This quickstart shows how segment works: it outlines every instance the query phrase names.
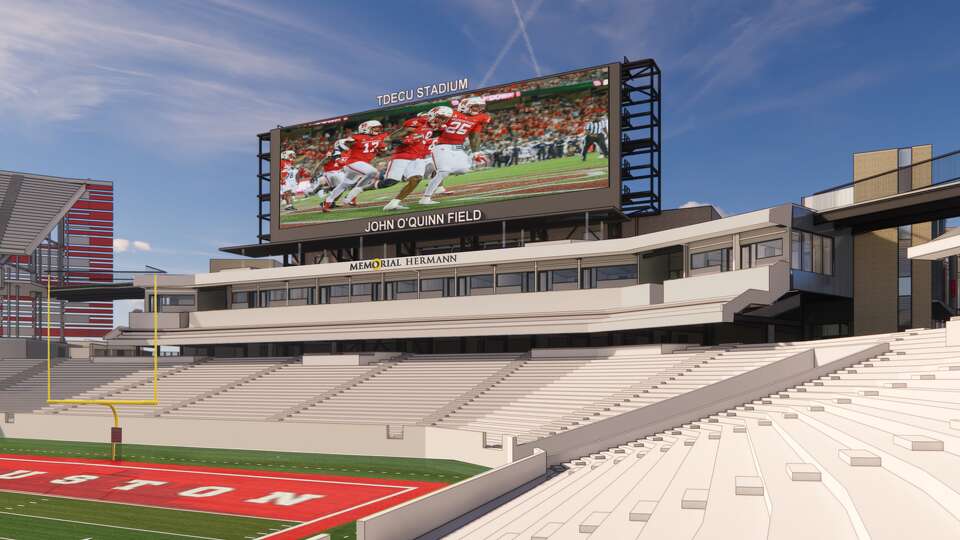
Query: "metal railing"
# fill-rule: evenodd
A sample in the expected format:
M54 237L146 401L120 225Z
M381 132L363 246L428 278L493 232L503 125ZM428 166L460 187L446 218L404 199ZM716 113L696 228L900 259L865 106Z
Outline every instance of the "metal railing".
M802 198L802 205L817 211L824 211L851 205L855 203L908 192L948 183L960 181L960 149L939 156L868 177L836 186Z

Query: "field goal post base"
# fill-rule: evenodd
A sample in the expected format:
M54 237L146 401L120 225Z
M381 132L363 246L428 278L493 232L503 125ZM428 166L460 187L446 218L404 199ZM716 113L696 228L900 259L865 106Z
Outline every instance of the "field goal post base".
M51 286L52 278L48 276L47 285L47 404L86 405L96 405L105 406L110 409L113 419L113 425L110 431L111 461L122 461L122 429L120 425L119 414L116 408L117 405L138 405L155 406L159 405L158 392L158 360L159 352L158 329L158 315L159 303L157 294L158 288L156 275L153 275L153 350L152 354L153 364L153 399L147 400L56 399L52 399L52 374L51 295Z

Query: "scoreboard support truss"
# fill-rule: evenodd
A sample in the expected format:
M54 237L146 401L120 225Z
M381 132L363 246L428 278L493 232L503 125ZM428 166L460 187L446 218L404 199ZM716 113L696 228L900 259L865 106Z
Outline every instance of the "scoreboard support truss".
M623 212L628 216L660 214L661 207L661 70L653 59L630 61L625 58L621 66L620 123L621 155L620 171L621 175L621 200Z

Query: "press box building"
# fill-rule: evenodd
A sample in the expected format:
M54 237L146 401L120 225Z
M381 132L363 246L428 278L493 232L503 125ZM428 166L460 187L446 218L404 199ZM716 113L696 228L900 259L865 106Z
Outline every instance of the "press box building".
M956 310L955 261L910 261L905 250L942 234L958 195L958 152L933 158L930 145L854 154L853 182L804 198L801 204L785 204L724 218L709 206L664 211L658 215L627 218L618 213L579 215L430 230L335 241L269 242L226 248L228 252L257 257L279 254L288 263L282 266L269 259L211 263L211 273L159 277L159 333L162 344L181 346L188 355L255 356L372 351L447 353L518 351L548 347L595 346L666 342L685 343L764 342L869 334L940 325ZM152 335L152 314L132 313L129 323L107 337L113 345L148 346ZM151 277L136 282L144 291L149 313Z

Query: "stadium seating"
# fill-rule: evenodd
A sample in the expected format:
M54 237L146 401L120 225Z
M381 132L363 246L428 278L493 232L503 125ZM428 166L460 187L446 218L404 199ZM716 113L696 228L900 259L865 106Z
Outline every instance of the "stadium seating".
M74 398L95 388L127 376L143 367L143 363L125 362L97 363L86 360L59 360L55 362L52 374L52 397L56 399ZM47 397L47 377L46 360L28 372L30 376L23 378L14 376L17 380L0 391L0 412L26 412L45 405Z
M20 375L31 368L38 368L45 367L45 361L34 359L2 359L0 362L0 388L8 385L12 382L11 379Z
M423 355L410 357L398 362L391 362L382 371L359 383L291 415L285 421L303 421L337 423L418 424L452 402L462 399L513 371L522 362L516 354L488 355Z
M890 352L850 367L712 416L566 463L552 472L549 480L447 536L459 539L672 538L804 539L809 538L908 538L943 539L960 537L960 405L960 347L944 347L944 330L923 330L860 339L889 339ZM722 355L746 361L751 351L778 354L804 344L783 344L776 346L746 346ZM831 341L837 344L857 342L857 338Z
M159 405L154 407L132 406L119 406L118 410L125 416L157 416L184 406L210 393L221 391L249 377L276 369L283 365L283 361L278 359L266 359L246 358L242 360L207 360L166 369L160 380ZM138 378L128 384L121 383L107 387L99 395L99 399L122 400L148 400L153 398L152 372L138 374ZM64 409L53 409L48 411L55 414L104 415L112 414L106 408L73 407ZM140 363L136 366L141 369L144 365Z
M381 365L361 366L304 365L300 363L290 363L282 365L277 369L222 392L210 395L166 414L171 417L207 418L249 420L265 420L278 419L300 409L302 404L352 382L356 383L381 368Z

